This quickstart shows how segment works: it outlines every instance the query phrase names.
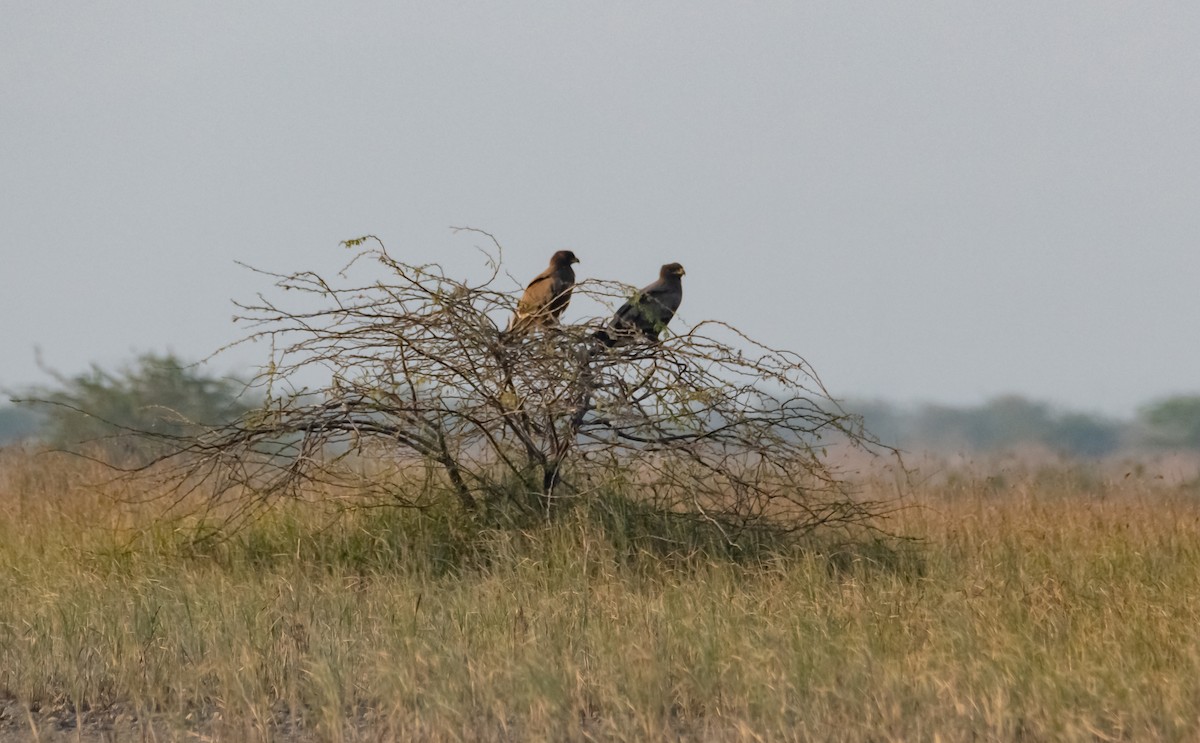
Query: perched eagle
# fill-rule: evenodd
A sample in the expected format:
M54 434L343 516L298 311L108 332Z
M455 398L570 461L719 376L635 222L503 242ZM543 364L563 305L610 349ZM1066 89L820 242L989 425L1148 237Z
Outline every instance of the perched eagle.
M530 282L518 303L516 313L510 322L508 332L524 331L538 325L549 326L557 323L558 319L569 303L575 281L575 273L571 265L580 262L574 253L568 250L562 250L554 253L547 268Z
M657 340L660 333L672 319L682 300L682 290L681 277L686 273L679 262L662 265L658 280L642 289L632 298L618 309L607 328L596 332L594 337L608 347L634 339L639 334L650 340Z

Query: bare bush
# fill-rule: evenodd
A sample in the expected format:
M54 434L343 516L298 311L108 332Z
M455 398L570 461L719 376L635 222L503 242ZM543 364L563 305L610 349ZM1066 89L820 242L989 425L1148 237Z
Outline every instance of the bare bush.
M592 337L604 318L518 333L502 331L516 305L500 267L500 245L489 246L490 275L477 284L451 278L439 265L413 265L393 258L376 237L347 242L359 255L332 281L310 272L271 276L287 296L304 296L289 307L265 297L241 306L240 318L253 324L249 340L269 340L274 356L257 381L266 391L266 404L234 423L183 441L164 462L179 484L204 482L214 501L230 501L242 518L276 498L302 496L315 483L342 489L367 502L422 506L435 493L451 493L466 512L515 507L544 515L597 493L620 491L658 511L701 518L730 531L755 523L805 531L821 525L862 523L876 513L876 504L858 501L821 457L828 442L871 445L857 419L840 411L801 356L764 346L724 323L706 320L657 342L638 341L607 348ZM575 297L590 296L611 305L625 298L629 286L587 280L575 286ZM410 488L415 471L445 484L444 489ZM298 383L316 369L328 383L309 390ZM386 278L356 281L366 262Z

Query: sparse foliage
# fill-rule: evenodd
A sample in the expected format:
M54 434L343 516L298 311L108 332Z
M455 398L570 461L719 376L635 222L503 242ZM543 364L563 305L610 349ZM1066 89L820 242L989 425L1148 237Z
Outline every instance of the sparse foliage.
M210 482L214 500L236 503L235 518L246 517L278 496L301 496L312 484L335 485L368 502L420 506L439 493L452 493L462 509L549 515L570 502L601 492L621 491L663 512L707 521L732 537L744 527L763 525L793 530L868 522L879 505L856 500L822 458L822 447L832 442L862 446L870 443L856 419L841 412L805 361L796 354L763 346L726 324L707 320L657 343L637 342L608 349L591 337L602 319L514 334L501 331L514 309L514 295L502 278L499 244L491 245L489 275L476 284L452 278L438 265L412 265L393 258L375 237L347 242L359 254L333 282L310 272L272 276L286 295L300 299L289 306L263 296L241 307L240 318L253 326L248 340L268 340L275 354L257 382L266 391L265 405L233 423L189 440L162 462L179 483ZM629 286L586 280L575 287L575 297L590 296L613 306L628 296ZM444 484L445 488L410 488L415 472ZM318 371L328 382L311 390L299 384ZM377 278L355 278L368 262Z

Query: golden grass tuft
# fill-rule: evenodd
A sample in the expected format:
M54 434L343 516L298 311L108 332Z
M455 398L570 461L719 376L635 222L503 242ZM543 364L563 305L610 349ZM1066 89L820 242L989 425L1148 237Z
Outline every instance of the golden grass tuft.
M80 460L10 450L0 457L0 740L56 739L381 740L1196 740L1200 735L1200 497L1196 485L1062 467L959 474L918 485L886 526L914 542L843 550L797 549L742 562L702 550L667 560L621 538L582 508L551 525L491 531L447 512L374 509L337 514L310 504L281 505L228 542L197 547L181 524L156 522L154 504L130 505L135 492ZM864 487L882 497L894 487L881 481Z

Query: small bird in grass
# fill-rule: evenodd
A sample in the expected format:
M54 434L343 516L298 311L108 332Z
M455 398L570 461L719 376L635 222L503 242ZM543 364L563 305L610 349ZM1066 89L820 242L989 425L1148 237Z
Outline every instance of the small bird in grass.
M681 278L686 273L680 263L662 265L658 280L642 289L632 298L618 309L607 328L595 332L594 337L604 345L610 348L618 344L634 340L640 334L646 339L655 341L673 317L682 300L682 289Z
M572 265L580 261L571 250L561 250L554 253L547 268L530 282L518 303L516 313L510 322L507 332L520 332L539 325L545 327L556 324L559 318L569 304L575 280L575 275Z

